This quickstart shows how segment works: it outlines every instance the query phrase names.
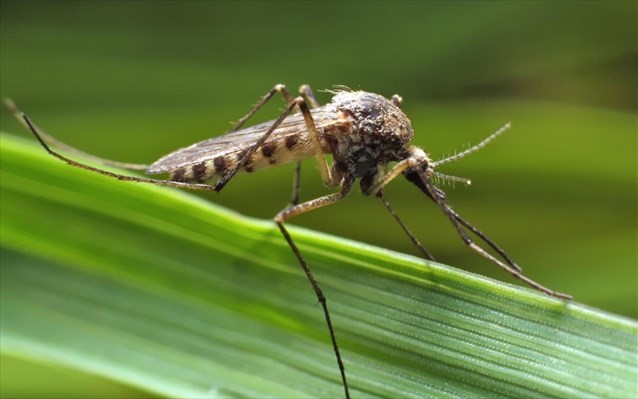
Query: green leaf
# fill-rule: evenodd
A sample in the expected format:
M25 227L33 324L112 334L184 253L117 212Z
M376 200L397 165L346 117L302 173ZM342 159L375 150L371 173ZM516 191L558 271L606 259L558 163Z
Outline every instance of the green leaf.
M164 396L185 397L341 397L343 392L320 306L294 257L273 222L249 219L184 192L140 184L121 182L68 166L49 156L34 143L3 134L1 166L2 224L1 348L4 355L68 367L83 373L98 375ZM290 231L327 296L354 397L636 397L636 322L570 302L563 302L532 291L494 281L447 266L291 226Z

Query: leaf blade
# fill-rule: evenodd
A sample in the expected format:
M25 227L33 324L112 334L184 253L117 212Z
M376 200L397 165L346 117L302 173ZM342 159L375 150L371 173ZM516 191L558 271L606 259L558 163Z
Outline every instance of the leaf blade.
M45 155L33 144L2 134L2 352L57 362L112 378L165 396L263 396L294 397L341 396L340 381L321 315L306 280L272 223L252 220L175 190L118 182L69 167ZM566 304L530 291L378 248L292 227L291 231L328 297L354 396L384 397L541 396L579 397L592 396L630 396L635 394L636 323L573 303Z

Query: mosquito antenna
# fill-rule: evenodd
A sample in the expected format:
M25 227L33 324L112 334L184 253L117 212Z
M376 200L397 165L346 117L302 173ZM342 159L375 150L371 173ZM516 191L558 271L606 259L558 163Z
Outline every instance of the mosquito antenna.
M438 166L453 162L465 157L470 154L475 152L481 149L506 131L511 127L511 123L508 122L502 127L498 130L476 145L466 150L452 156L434 162L430 165L434 168L438 167Z

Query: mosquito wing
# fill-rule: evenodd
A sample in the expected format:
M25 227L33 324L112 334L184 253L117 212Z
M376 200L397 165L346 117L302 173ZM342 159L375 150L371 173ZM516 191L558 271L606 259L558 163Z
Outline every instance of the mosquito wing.
M262 137L275 121L270 121L202 141L177 150L161 158L148 167L146 173L155 174L174 171L216 160L227 167L235 162ZM249 163L253 169L300 160L312 156L313 153L310 140L302 114L296 114L288 117L278 126L261 148L253 154ZM318 128L326 124L327 120L321 109L316 109L313 115Z

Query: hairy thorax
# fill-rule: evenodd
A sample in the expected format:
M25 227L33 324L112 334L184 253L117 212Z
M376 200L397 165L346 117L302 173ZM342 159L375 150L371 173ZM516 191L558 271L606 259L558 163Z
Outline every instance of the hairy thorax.
M384 97L376 94L358 91L359 92L338 92L326 107L333 108L340 123L334 124L324 131L324 140L328 152L332 153L334 160L333 171L339 176L343 176L353 179L362 177L369 179L373 177L380 168L384 168L390 162L405 158L406 145L411 141L414 133L410 121L400 108Z

